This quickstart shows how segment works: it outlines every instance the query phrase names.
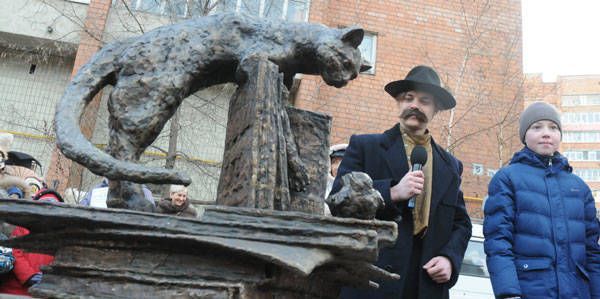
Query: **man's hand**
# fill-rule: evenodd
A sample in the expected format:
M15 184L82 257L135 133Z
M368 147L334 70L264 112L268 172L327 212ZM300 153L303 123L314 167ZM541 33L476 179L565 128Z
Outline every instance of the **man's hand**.
M447 257L443 256L437 256L433 258L423 266L423 269L427 271L428 275L437 283L444 283L449 281L452 273L452 266L450 261Z
M399 183L394 186L390 189L390 195L392 201L405 201L409 199L414 195L421 194L423 188L424 182L424 175L422 171L412 171L412 167L411 170L401 179Z

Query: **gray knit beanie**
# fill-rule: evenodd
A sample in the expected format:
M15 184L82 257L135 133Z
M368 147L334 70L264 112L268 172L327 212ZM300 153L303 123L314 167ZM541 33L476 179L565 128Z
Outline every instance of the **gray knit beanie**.
M553 122L557 124L562 136L562 127L559 112L554 107L547 103L543 102L534 102L527 107L523 112L520 117L519 122L519 132L520 138L523 144L525 144L525 136L526 132L532 124L538 121L543 120L548 120Z

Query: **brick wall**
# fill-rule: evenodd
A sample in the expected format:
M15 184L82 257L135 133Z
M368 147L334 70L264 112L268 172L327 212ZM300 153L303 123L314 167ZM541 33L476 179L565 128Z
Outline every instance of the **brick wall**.
M382 90L385 84L394 80L402 79L413 66L421 64L433 66L441 76L443 83L457 98L457 106L454 112L453 138L449 148L464 164L462 189L467 197L483 198L487 193L487 185L493 172L509 161L513 153L520 148L517 119L523 108L522 89L523 82L521 28L521 1L503 0L493 1L487 6L481 1L337 1L311 0L309 21L321 23L331 27L358 25L377 35L377 57L374 75L363 74L340 90L325 85L320 77L312 76L303 76L296 103L298 107L332 114L334 118L331 139L332 144L347 142L352 134L379 133L394 125L397 121L397 113L394 100ZM450 111L443 111L436 116L431 127L432 134L438 143L446 148ZM484 173L473 175L473 163L481 165ZM502 131L498 125L504 120Z

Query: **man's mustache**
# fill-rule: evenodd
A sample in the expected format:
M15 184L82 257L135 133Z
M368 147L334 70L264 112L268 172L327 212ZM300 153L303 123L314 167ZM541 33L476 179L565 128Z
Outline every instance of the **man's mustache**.
M403 111L400 116L401 119L405 119L409 117L414 116L420 121L423 122L427 122L427 118L425 114L419 110L417 109L407 109Z

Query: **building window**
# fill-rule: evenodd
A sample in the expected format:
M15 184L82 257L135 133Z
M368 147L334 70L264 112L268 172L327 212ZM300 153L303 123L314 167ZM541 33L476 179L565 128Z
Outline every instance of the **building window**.
M308 21L308 17L309 5L308 0L288 0L287 3L287 8L286 12L285 19L291 21L298 21L296 22Z
M275 19L283 19L288 21L303 22L308 20L308 16L309 0L219 0L215 9L208 13L219 12L240 12L256 16ZM175 15L183 17L198 16L203 14L200 13L204 7L203 1L193 0L131 0L130 4L132 9L158 14L171 15Z
M371 33L365 32L363 40L359 47L360 52L361 50L362 57L366 64L372 65L370 69L361 73L375 74L376 54L377 35Z
M573 169L573 173L577 175L582 179L587 182L596 182L600 181L600 169L592 168L580 168L576 169Z
M561 118L562 124L572 124L595 123L600 123L600 111L596 111L594 112L566 112L562 114Z
M483 175L484 169L484 168L482 164L478 164L474 163L472 164L473 174L476 175Z
M568 143L595 143L600 142L600 132L598 131L567 131L563 132L563 142Z
M587 106L600 105L600 94L585 94L583 95L563 95L562 98L562 106Z
M145 11L146 12L159 14L170 15L175 15L185 17L187 10L187 4L188 0L131 0L130 7L135 10Z
M570 161L600 161L600 150L565 150L563 154Z
M221 11L232 11L244 13L251 15L274 19L282 19L293 22L303 22L308 20L308 0L227 0L228 4L222 7Z

